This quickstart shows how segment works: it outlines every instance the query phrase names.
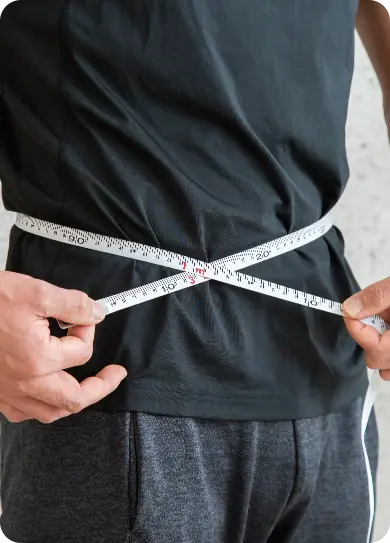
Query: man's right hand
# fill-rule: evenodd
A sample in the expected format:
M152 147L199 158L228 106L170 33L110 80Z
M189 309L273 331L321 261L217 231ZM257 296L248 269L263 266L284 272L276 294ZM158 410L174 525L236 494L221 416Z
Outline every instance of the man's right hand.
M77 412L107 396L116 389L127 374L124 367L117 365L108 365L95 376L86 379L80 383L64 369L84 364L92 357L95 325L103 320L104 316L101 306L92 300L83 292L64 289L26 275L0 270L0 410L10 422L19 422L29 419L36 419L43 423L48 423ZM67 336L59 338L50 335L48 317L76 324L69 330Z

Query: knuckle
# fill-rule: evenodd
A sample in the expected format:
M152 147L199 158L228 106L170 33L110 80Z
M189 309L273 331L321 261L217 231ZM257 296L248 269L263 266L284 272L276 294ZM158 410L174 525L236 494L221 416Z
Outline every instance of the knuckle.
M59 414L55 413L50 414L44 415L38 418L39 421L44 424L51 424L59 419Z
M24 350L20 357L20 370L22 374L31 377L38 377L42 375L48 363L58 362L57 358L58 357L52 354L48 358L47 346L45 338L40 337L36 334L32 333L30 342L29 343L29 348Z
M22 413L17 413L19 414L13 414L11 422L15 423L19 423L29 419L30 418L26 415Z
M12 423L15 422L14 419L13 415L11 411L5 408L3 408L2 412L5 417L8 421Z
M42 334L38 327L32 326L25 332L24 337L26 345L23 350L24 354L27 359L36 358L38 354L42 355L45 349L45 344L46 338Z
M26 418L27 418L27 416L19 412L18 412L10 406L5 406L2 408L2 412L5 418L11 423L16 423L20 422Z
M15 380L14 383L14 391L18 394L20 394L24 396L28 394L28 386L26 381L22 380Z
M44 281L36 280L34 283L33 291L33 295L34 303L35 308L41 312L43 312L48 303L49 297L49 290L47 285Z
M49 401L54 405L63 406L61 405L66 405L68 402L65 395L64 394L61 390L57 389L56 388L53 392L52 390L51 396Z
M93 354L93 345L87 345L86 348L85 357L84 362L86 362L90 360Z
M381 303L385 300L387 292L387 291L383 283L379 282L380 283L375 283L370 286L369 289L371 296L377 301Z
M68 407L68 411L74 414L78 413L83 410L83 406L81 402L69 402Z
M21 422L20 418L12 413L7 416L6 415L7 420L11 423L17 423Z
M52 396L52 400L53 404L63 408L72 413L75 413L81 410L81 403L70 399L60 390L58 389L53 392Z
M82 366L90 360L93 354L93 345L86 345L84 349L83 350L83 356L78 359L76 363L76 365Z
M39 359L35 356L32 356L25 359L22 366L22 370L24 375L29 378L33 378L40 377L42 374L42 367Z
M74 296L74 306L77 311L83 314L88 313L86 312L91 312L91 303L88 295L85 293L81 291L73 290Z

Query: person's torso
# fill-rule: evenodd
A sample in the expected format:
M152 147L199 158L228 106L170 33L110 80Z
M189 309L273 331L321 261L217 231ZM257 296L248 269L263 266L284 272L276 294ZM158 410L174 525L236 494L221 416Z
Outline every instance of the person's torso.
M91 1L20 0L8 6L2 16L0 36L2 92L1 117L2 126L1 171L4 201L7 207L49 221L132 240L210 261L271 240L316 221L334 206L347 182L348 168L345 151L345 125L354 58L354 19L358 0L185 0ZM359 353L345 331L341 319L212 282L109 317L101 327L111 347L101 345L87 371L102 364L104 355L128 363L135 387L169 386L198 397L284 397L320 395L362 374ZM167 269L96 254L23 236L22 271L68 287L81 288L97 299L167 275ZM345 298L357 287L343 255L343 241L335 229L324 238L302 249L246 270L251 274L332 299ZM31 257L38 248L46 262Z

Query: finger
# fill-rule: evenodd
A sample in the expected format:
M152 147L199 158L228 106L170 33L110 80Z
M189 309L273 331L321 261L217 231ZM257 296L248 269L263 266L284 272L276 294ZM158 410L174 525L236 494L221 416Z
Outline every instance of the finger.
M76 326L69 328L67 333L67 337L74 337L79 339L88 345L93 345L95 335L96 327L95 325L87 325L83 326Z
M349 317L362 319L384 311L390 307L390 278L386 278L369 286L345 301L343 305L344 314Z
M50 335L46 347L30 354L28 364L26 360L21 366L22 370L24 367L24 377L39 377L52 374L61 370L78 366L85 364L91 358L93 351L93 346L86 343L78 338L70 336L59 338Z
M382 334L377 331L374 327L352 319L346 318L345 319L346 326L349 333L364 350L366 355L366 361L368 366L373 369L390 369L390 330Z
M26 347L23 357L15 358L14 371L18 371L23 378L28 378L39 377L52 374L64 369L79 366L86 363L91 357L93 353L93 343L95 331L95 326L75 326L74 329L69 330L67 336L59 338L52 336L48 333L42 334L38 334L28 342L28 350Z
M24 397L23 398L13 399L9 400L11 405L29 415L30 418L35 419L45 424L51 423L59 419L70 415L71 413L66 410L56 408L52 406L34 398Z
M387 308L387 309L381 312L378 312L377 315L382 318L385 322L390 323L390 308Z
M52 422L57 418L78 412L103 398L115 390L128 373L124 367L117 365L111 365L106 367L95 376L85 379L82 383L78 383L76 379L65 372L59 372L53 375L33 379L20 384L20 389L26 397L11 399L12 404L24 410L42 422Z
M390 381L390 370L381 370L380 373L382 379L386 381Z
M33 418L22 411L12 405L0 400L0 412L2 412L9 422L14 423L18 423L26 420L30 420Z
M365 324L360 321L357 321L351 318L344 318L345 324L349 333L362 348L367 351L371 351L378 347L381 338L381 334L373 327Z
M95 332L95 326L76 326L68 331L68 335L60 338L53 336L48 336L47 348L43 350L45 356L41 358L39 375L47 375L65 369L82 365L89 361L93 353L93 344Z
M36 343L32 341L25 346L21 352L3 356L3 367L2 372L4 375L14 379L25 380L51 375L66 369L83 365L89 361L93 353L93 343L87 343L77 337L71 335L62 338L58 338L53 336L49 336ZM92 334L89 330L85 334Z
M124 367L117 365L109 365L104 368L95 376L90 377L81 382L80 385L83 391L83 408L95 403L107 396L117 388L123 379L127 376L127 372Z
M36 315L43 318L47 318L52 317L69 323L81 325L91 325L102 321L105 315L105 311L102 305L88 297L86 293L76 290L64 289L38 279L30 282L31 286L28 293L28 301Z
M26 397L36 399L44 403L56 408L65 410L71 413L75 413L81 410L83 393L79 383L72 375L64 371L59 372L41 377L27 380L19 383L18 388L19 395L15 398Z

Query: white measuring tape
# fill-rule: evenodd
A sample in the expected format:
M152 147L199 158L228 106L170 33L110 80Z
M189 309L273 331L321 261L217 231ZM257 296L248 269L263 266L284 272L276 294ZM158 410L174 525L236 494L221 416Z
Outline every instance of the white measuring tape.
M329 214L310 226L272 241L218 260L210 263L187 257L168 251L133 242L58 225L22 214L17 214L15 225L24 231L67 244L103 252L179 270L181 273L130 290L97 300L104 308L107 314L145 302L210 280L214 280L258 293L267 295L316 309L343 316L342 307L340 303L247 275L237 271L298 248L318 239L331 229L333 223ZM367 539L369 543L372 530L375 509L373 480L364 439L368 420L377 394L380 381L379 372L368 371L370 383L365 400L362 419L361 436L368 477L370 512L369 530ZM380 317L374 316L361 321L375 327L381 334L390 328ZM390 528L388 533L379 543L390 543ZM62 328L69 328L72 324L58 322Z
M16 225L23 230L52 240L146 262L182 271L181 273L117 294L98 300L107 314L145 302L195 285L212 279L258 293L264 294L338 315L343 316L342 307L340 303L237 272L239 270L301 247L322 236L333 226L330 214L310 226L267 243L209 263L150 246L62 226L30 217L22 214L17 214ZM378 331L383 332L387 329L387 325L380 317L374 316L362 321L375 327Z

